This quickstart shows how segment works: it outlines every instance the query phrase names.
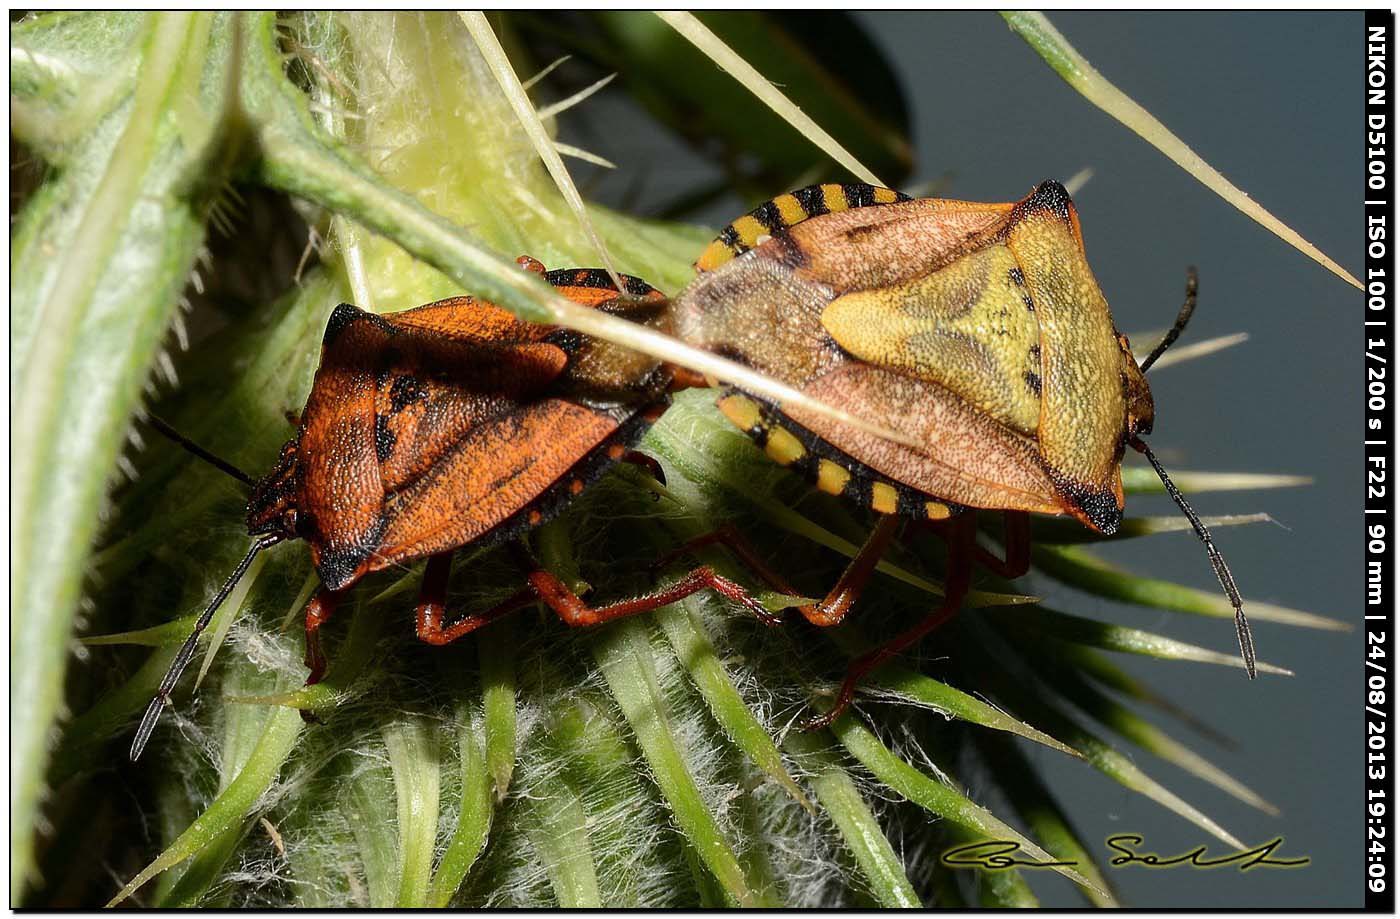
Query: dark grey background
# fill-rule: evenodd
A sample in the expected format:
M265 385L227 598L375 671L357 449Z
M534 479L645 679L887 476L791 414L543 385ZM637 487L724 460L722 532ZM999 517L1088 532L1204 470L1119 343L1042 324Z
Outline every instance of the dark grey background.
M1302 489L1200 496L1194 503L1203 515L1267 511L1282 524L1228 529L1217 537L1247 597L1361 622L1361 294L1245 217L1064 84L992 13L871 13L860 17L894 64L912 101L918 169L910 185L947 176L940 196L989 201L1016 200L1042 178L1066 179L1088 166L1095 176L1076 197L1091 263L1125 333L1165 328L1175 316L1186 264L1200 266L1202 299L1187 342L1242 330L1252 336L1245 346L1153 374L1158 423L1152 442L1170 468L1302 473L1317 481ZM1060 13L1050 18L1090 61L1246 192L1356 275L1361 272L1363 18L1360 13ZM1221 749L1168 722L1168 729L1283 810L1273 819L1145 753L1120 744L1142 768L1251 845L1284 835L1284 855L1309 855L1313 864L1300 870L1109 869L1125 904L1142 907L1361 906L1363 891L1361 634L1310 631L1256 622L1260 657L1298 672L1295 678L1264 677L1254 684L1228 668L1118 657L1123 665L1240 742L1238 750ZM1212 840L1199 829L1093 771L1047 751L1031 751L1091 845L1116 832L1142 832L1156 852L1175 853ZM630 121L624 149L610 149L593 129L580 141L625 166L594 190L604 199L635 188L638 167L649 177L642 198L668 199L675 186L710 171L685 152L637 130ZM1201 547L1185 532L1099 550L1135 571L1211 590L1216 586ZM1056 605L1230 652L1234 639L1227 623L1073 597ZM1031 879L1046 905L1079 905L1067 883L1040 875ZM1165 498L1136 498L1129 513L1168 514L1174 509ZM740 203L728 200L706 214L717 225L738 214ZM593 125L606 124L613 99L589 102Z
M952 197L1011 201L1041 177L1067 178L1087 165L1095 175L1076 198L1092 265L1124 331L1159 329L1175 314L1185 264L1201 268L1201 299L1189 340L1244 330L1251 340L1239 348L1153 374L1159 418L1153 444L1184 468L1294 472L1316 478L1310 488L1199 497L1202 514L1267 511L1288 528L1259 525L1220 532L1218 540L1247 596L1360 622L1362 613L1360 293L1249 220L1056 78L994 14L873 14L862 18L898 66L915 109L915 144L923 175L953 171ZM1095 66L1261 204L1356 275L1362 273L1362 14L1065 14L1050 18ZM1133 757L1139 765L1250 844L1285 835L1287 852L1314 859L1301 870L1114 870L1125 903L1137 906L1359 906L1363 895L1361 636L1255 624L1260 656L1297 672L1296 678L1262 678L1252 686L1237 672L1205 665L1124 661L1138 674L1240 741L1239 751L1218 750L1173 726L1171 730L1283 810L1272 819L1145 753ZM1035 752L1088 840L1139 831L1162 853L1180 852L1209 838L1176 816L1081 767ZM1210 589L1213 577L1192 536L1164 535L1102 551L1133 570ZM1228 651L1233 637L1222 622L1076 600L1076 609ZM1171 513L1166 499L1137 499L1129 512ZM1040 882L1047 904L1072 904L1059 883Z

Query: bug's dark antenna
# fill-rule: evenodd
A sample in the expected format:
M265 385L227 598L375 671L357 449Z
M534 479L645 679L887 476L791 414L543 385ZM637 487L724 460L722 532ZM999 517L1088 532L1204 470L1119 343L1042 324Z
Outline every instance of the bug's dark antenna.
M1196 267L1188 265L1185 300L1172 327L1168 331L1163 338L1139 365L1141 371L1145 373L1178 338L1188 323L1196 307L1198 290L1198 275Z
M255 487L257 483L252 477L229 462L219 457L187 438L158 416L150 414L147 419L151 426L158 432L190 453L250 487Z
M194 657L199 637L209 624L218 608L241 579L258 553L282 540L278 535L267 535L255 541L247 554L238 565L196 621L192 632L181 647L162 680L140 723L129 753L130 762L136 762L143 753L158 720L164 709L172 703L171 694L183 671Z
M1128 439L1128 443L1145 456L1162 481L1167 492L1187 517L1200 541L1204 544L1217 577L1234 609L1238 642L1247 673L1250 679L1256 678L1256 656L1251 631L1243 609L1243 601L1232 575L1212 539L1210 532L1195 513L1145 442L1135 436Z

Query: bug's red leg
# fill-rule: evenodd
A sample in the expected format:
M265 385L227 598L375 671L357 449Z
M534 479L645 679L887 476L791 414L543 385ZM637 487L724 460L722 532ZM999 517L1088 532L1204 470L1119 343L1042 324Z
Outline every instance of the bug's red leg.
M417 605L415 611L415 620L419 637L423 638L426 631L435 634L441 632L441 627L445 614L448 584L451 568L452 550L436 555L430 556L425 567Z
M667 483L663 468L656 459L638 450L630 450L623 456L622 461L639 467L663 486Z
M975 544L975 519L971 512L954 517L948 524L946 532L949 550L948 572L944 587L944 600L940 607L919 623L885 644L857 658L850 663L832 709L803 723L803 730L813 730L828 726L848 708L858 685L865 676L917 642L927 634L950 620L958 611L970 587L973 554L971 550Z
M726 524L716 529L689 540L654 560L649 567L653 575L679 557L713 545L724 546L750 570L775 590L791 595L796 595L795 589L780 575L772 570L743 535L731 524Z
M775 626L780 621L740 585L715 573L712 569L702 566L693 570L670 586L642 596L593 608L547 570L539 569L528 575L528 581L536 595L548 605L570 626L592 626L627 616L654 610L708 588L747 608L766 624Z
M819 604L797 607L803 616L816 625L825 627L839 623L860 595L902 522L898 517L888 515L882 517L837 583ZM767 565L743 536L729 524L688 541L652 564L653 570L660 568L680 555L711 545L722 545L729 549L742 563L776 590L791 595L798 593L790 584Z
M517 265L526 271L541 275L545 275L546 271L544 264L531 256L527 255L521 255L516 260Z
M433 645L445 645L483 626L501 616L542 600L570 626L589 626L656 609L708 588L747 608L766 624L775 625L780 621L743 587L705 567L696 568L669 587L629 600L593 607L547 570L537 568L527 576L527 586L488 611L467 616L451 625L443 625L451 552L429 558L416 614L417 634L420 639Z
M834 626L842 620L863 591L894 536L898 533L903 521L899 516L883 515L857 554L851 561L836 584L822 601L814 607L799 607L799 611L812 624L823 627Z
M517 592L498 605L482 613L469 615L449 626L444 626L445 606L452 551L430 557L426 568L415 617L417 637L424 642L435 645L446 645L504 615L534 603L538 598L533 589L527 587Z
M502 616L538 602L539 598L533 588L525 587L494 607L482 613L469 615L449 626L443 626L441 607L420 607L417 622L417 637L427 643L440 646L448 644L486 625Z
M1010 581L1025 575L1030 568L1030 515L1023 511L1005 511L1004 516L1004 527L1003 546L1005 558L999 559L981 546L974 543L973 552L977 562L993 573Z
M668 389L675 392L690 388L706 388L712 385L705 375L688 369L676 366L670 366L671 380Z
M326 671L327 663L321 645L319 630L334 614L339 598L338 594L323 587L316 592L308 603L305 612L305 664L310 670L305 685L309 686L320 682Z

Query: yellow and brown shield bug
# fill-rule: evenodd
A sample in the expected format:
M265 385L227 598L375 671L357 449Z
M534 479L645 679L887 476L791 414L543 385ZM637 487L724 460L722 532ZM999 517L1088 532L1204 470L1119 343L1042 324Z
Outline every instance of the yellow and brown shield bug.
M762 445L770 458L804 472L819 489L853 498L885 516L831 597L804 614L821 626L840 620L896 530L896 517L942 521L951 556L945 604L922 623L851 666L834 712L844 708L859 677L955 614L969 583L968 569L974 559L1012 576L1028 568L1026 513L1070 514L1098 533L1113 534L1123 519L1121 464L1127 446L1144 453L1206 547L1215 572L1235 608L1238 643L1251 678L1256 660L1239 592L1208 532L1141 438L1151 432L1155 408L1144 373L1186 324L1196 300L1194 271L1176 326L1139 366L1087 263L1077 211L1064 187L1050 180L1018 202L989 204L908 197L891 190L857 185L818 185L780 196L730 224L696 263L699 275L676 299L676 330L688 343L735 358L819 399L918 440L914 448L851 430L800 409L784 412L759 398L729 389L719 400L720 411ZM976 545L969 507L1007 511L1006 560L996 559Z

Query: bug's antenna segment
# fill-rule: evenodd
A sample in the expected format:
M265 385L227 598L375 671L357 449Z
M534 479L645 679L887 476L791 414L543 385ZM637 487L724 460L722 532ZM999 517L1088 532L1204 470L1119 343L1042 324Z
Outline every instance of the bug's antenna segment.
M1178 338L1188 323L1196 307L1198 290L1198 273L1195 266L1188 266L1185 300L1173 325L1157 345L1139 365L1141 371L1145 373Z
M258 553L280 541L282 536L270 535L256 540L248 552L198 618L191 633L179 650L161 682L139 725L129 753L129 761L136 762L142 754L164 709L172 703L171 694L181 675L195 655L199 637L209 624L218 608L241 579Z
M1214 543L1209 531L1196 514L1145 442L1135 436L1128 441L1135 449L1146 457L1162 481L1167 492L1183 512L1206 549L1212 565L1219 581L1234 609L1238 643L1248 676L1251 680L1256 678L1256 656L1251 631L1243 609L1243 601L1232 575Z
M147 420L155 430L190 453L250 487L255 487L257 483L255 479L232 464L187 438L158 416L150 413Z

